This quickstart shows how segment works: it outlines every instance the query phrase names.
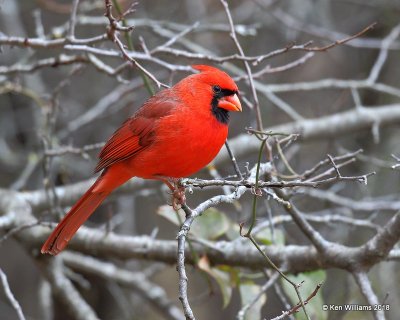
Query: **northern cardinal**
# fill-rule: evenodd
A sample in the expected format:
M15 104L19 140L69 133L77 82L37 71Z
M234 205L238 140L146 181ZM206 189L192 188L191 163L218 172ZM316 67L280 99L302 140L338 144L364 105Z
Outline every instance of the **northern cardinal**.
M216 68L205 65L195 65L191 67L201 72L188 76L172 87L159 92L153 96L127 120L121 126L111 137L100 152L96 172L103 171L97 180L75 204L57 226L42 247L41 252L55 255L65 248L72 237L94 211L113 190L135 176L147 179L158 179L167 184L181 203L185 199L170 182L188 176L196 172L205 166L216 156L226 140L228 132L229 111L242 111L238 95L238 88L234 81L224 72Z

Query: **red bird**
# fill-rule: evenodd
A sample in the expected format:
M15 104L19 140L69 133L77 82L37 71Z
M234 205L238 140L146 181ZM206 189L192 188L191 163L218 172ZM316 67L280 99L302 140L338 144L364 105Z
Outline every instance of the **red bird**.
M196 65L192 67L201 72L186 77L171 88L159 92L153 96L127 120L121 126L111 137L100 152L96 172L103 171L96 181L70 210L57 226L42 247L41 252L56 255L65 248L72 237L80 227L111 192L134 176L146 179L157 179L165 182L178 198L178 203L182 203L184 198L170 182L176 182L178 178L189 176L204 167L216 156L226 140L228 132L229 111L242 111L238 95L238 88L234 81L227 74L216 68L204 65Z

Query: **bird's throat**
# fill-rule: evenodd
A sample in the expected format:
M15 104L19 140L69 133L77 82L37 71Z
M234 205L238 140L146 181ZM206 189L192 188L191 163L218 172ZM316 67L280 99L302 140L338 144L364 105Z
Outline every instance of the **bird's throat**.
M211 102L211 111L213 115L217 120L219 122L223 124L228 125L229 121L229 111L225 109L221 108L218 107L218 97L214 96Z

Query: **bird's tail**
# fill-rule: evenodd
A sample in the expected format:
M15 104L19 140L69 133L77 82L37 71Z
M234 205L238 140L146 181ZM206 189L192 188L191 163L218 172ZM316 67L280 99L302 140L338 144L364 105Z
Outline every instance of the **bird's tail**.
M109 195L112 190L108 191L99 191L98 186L102 180L103 176L100 176L96 181L76 203L60 222L41 248L41 253L47 253L52 255L56 255L65 248L70 240L80 227L104 200Z

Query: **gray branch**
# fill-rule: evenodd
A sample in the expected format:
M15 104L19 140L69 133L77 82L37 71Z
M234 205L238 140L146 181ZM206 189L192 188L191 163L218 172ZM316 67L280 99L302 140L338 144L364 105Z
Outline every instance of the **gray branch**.
M25 320L25 316L24 315L21 307L18 301L14 296L9 286L8 280L6 275L0 267L0 278L3 288L5 294L9 302L16 312L19 320Z
M165 319L174 320L178 320L183 318L182 312L167 298L166 293L163 288L149 281L142 272L133 272L117 267L112 263L107 263L91 257L76 253L65 252L61 256L66 265L82 273L86 273L96 275L104 279L113 281L124 287L131 288L150 303L154 307L156 308Z

